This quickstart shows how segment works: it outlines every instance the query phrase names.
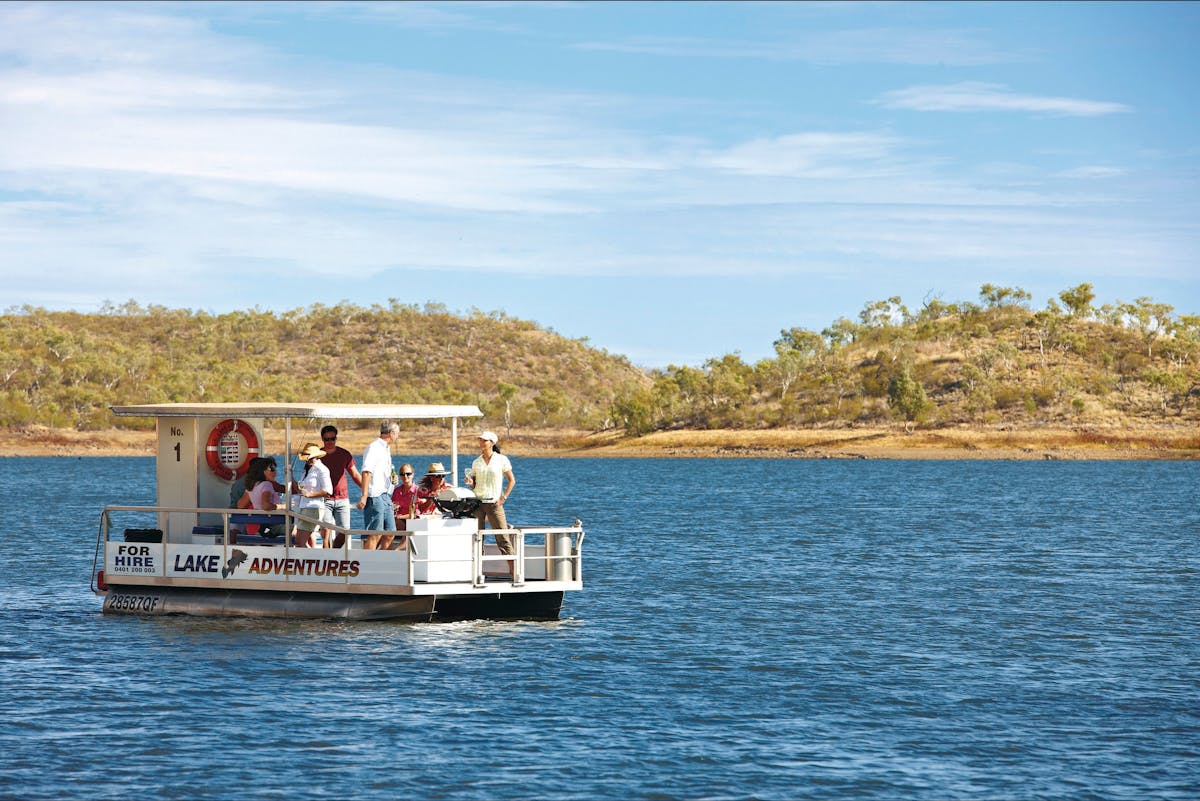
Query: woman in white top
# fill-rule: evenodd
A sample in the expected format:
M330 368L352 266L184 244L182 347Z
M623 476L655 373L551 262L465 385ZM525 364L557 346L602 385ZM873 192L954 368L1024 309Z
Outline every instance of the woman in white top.
M319 523L333 523L332 515L325 506L325 499L333 496L333 486L329 470L319 459L327 454L317 444L309 442L305 444L298 455L300 459L306 463L304 475L299 481L295 482L295 492L300 496L297 508L296 526L293 531L293 541L296 547L314 547L314 535L321 531ZM332 537L324 537L324 543L328 548Z
M484 431L478 437L482 454L473 461L471 474L466 480L481 502L475 514L481 530L486 522L494 529L507 529L508 525L503 505L515 486L515 480L510 460L499 452L497 435L491 431ZM508 535L496 533L494 538L501 553L512 555L514 550ZM508 560L510 575L514 575L513 560Z

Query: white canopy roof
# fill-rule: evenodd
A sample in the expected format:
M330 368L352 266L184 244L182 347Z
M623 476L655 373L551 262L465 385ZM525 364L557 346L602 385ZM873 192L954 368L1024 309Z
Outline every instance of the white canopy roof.
M234 418L240 417L269 418L361 419L367 418L403 420L412 419L436 419L482 417L483 413L475 405L373 404L254 403L162 403L154 404L109 407L116 416Z

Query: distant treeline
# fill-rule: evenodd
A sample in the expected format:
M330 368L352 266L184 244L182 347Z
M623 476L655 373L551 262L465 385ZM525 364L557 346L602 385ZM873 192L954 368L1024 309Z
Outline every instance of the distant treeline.
M1200 417L1200 315L1177 316L1172 307L1146 298L1095 307L1092 286L1086 283L1063 291L1042 310L1034 310L1024 289L983 285L978 303L929 300L913 311L897 297L866 303L856 320L840 318L819 332L794 327L780 332L773 357L748 365L736 352L712 358L699 367L682 366L643 372L625 358L498 312L451 313L442 305L313 306L280 313L251 310L218 315L128 303L88 315L21 306L0 314L0 427L41 425L90 429L147 423L110 415L109 405L177 401L310 401L358 403L473 403L485 410L490 424L536 428L624 429L632 435L673 428L753 428L872 424L895 420L915 425L1180 421Z
M785 329L774 343L775 357L747 365L736 353L710 359L701 367L672 367L652 373L653 384L628 390L615 404L613 420L633 434L672 428L758 428L881 423L899 419L911 425L947 426L956 424L1131 422L1197 417L1200 393L1200 315L1176 316L1172 307L1146 298L1095 307L1093 285L1085 283L1063 291L1042 310L1032 310L1030 293L1018 288L982 285L978 302L946 302L934 297L913 310L896 297L866 303L856 320L840 318L819 332L798 328Z

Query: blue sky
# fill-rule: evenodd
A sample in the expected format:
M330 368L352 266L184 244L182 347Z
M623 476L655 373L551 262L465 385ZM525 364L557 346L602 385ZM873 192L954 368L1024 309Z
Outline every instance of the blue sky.
M1024 287L1039 307L1066 288L1091 281L1100 303L1149 296L1184 313L1200 313L1200 136L1200 3L509 3L0 3L0 305L96 311L108 300L221 312L254 307L279 311L316 304L442 303L452 310L505 311L647 365L693 364L734 351L750 362L769 356L782 328L822 328L871 301L898 295L914 309L925 299L976 300L981 283Z

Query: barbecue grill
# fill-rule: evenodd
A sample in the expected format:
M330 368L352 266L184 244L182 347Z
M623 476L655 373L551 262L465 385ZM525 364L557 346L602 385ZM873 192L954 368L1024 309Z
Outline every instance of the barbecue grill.
M455 486L445 486L432 497L437 508L445 514L452 518L463 518L472 516L481 503L471 489Z

